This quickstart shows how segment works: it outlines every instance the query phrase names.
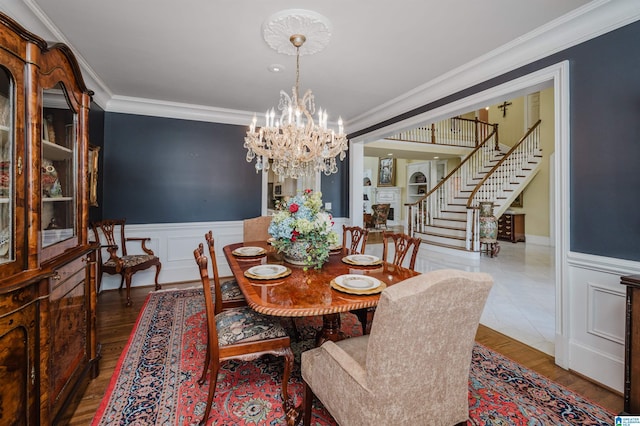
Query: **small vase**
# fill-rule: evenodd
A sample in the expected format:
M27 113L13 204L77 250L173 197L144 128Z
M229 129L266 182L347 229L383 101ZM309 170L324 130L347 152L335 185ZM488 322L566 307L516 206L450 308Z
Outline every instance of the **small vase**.
M479 239L480 243L495 243L497 240L497 236L498 226L496 217L493 214L493 202L480 202L479 226L480 234Z
M292 243L290 247L284 252L284 260L289 263L296 265L305 266L312 266L315 264L314 260L309 258L308 251L311 242L301 239Z

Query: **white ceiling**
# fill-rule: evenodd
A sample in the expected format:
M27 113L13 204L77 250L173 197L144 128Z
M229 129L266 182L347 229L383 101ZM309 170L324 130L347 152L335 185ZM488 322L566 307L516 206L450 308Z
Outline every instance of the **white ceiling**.
M192 113L206 115L212 111L233 116L227 122L248 123L251 116L277 106L280 89L290 92L295 78L295 57L279 54L269 47L262 37L262 25L272 14L287 9L308 9L324 15L334 28L328 46L319 53L301 57L301 90L313 89L317 106L328 109L330 122L342 116L347 131L352 132L406 110L394 104L425 88L435 96L444 79L514 48L545 33L553 33L556 41L547 41L540 55L551 53L581 40L564 41L562 29L581 16L592 15L607 3L629 3L629 0L483 0L323 0L182 0L0 0L0 9L43 38L67 43L78 57L89 88L96 92L95 101L108 111L136 112L126 104L162 105L176 108L189 106ZM276 74L266 68L275 63L285 65L286 71ZM513 67L526 58L513 60L509 66Z

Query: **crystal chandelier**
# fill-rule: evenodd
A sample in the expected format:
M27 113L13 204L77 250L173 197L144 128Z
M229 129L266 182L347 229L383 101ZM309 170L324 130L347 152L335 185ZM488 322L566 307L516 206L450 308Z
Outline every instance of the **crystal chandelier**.
M248 163L256 159L256 171L267 170L271 167L274 173L283 178L296 178L312 175L319 172L329 175L338 171L336 157L342 161L346 156L345 151L349 148L341 117L338 122L338 131L328 128L326 110L318 109L317 121L314 121L315 103L311 90L307 90L303 96L299 98L299 68L300 48L307 39L303 34L293 34L289 40L296 50L296 78L291 97L287 92L281 90L277 113L273 107L265 113L264 126L258 129L255 115L246 134L244 146L248 151L246 157Z

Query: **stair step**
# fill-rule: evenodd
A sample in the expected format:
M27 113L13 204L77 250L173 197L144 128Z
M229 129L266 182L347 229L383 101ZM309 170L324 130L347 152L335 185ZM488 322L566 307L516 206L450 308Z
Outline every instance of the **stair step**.
M460 247L448 244L428 241L423 240L423 243L435 246L451 249L463 251L468 252L468 250L464 247Z
M466 236L466 230L464 229L450 228L429 226L420 233L422 234L432 236L437 238L459 240L465 240Z
M426 233L422 232L424 233L420 233L420 238L425 242L429 244L436 244L445 245L453 247L466 248L466 242L464 238L454 238L444 237L430 233Z

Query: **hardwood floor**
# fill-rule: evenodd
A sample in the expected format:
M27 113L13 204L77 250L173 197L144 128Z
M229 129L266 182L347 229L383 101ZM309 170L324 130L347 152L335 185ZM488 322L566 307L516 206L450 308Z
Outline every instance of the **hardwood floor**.
M98 337L102 346L99 376L89 384L70 421L69 425L89 425L104 395L120 355L126 345L139 313L152 287L135 287L131 289L132 306L127 309L125 292L114 290L103 292L98 299ZM478 342L555 381L615 413L621 412L623 408L623 400L622 396L586 380L580 376L555 365L552 357L493 330L481 325L476 336ZM193 287L197 283L191 283L165 285L165 288Z

